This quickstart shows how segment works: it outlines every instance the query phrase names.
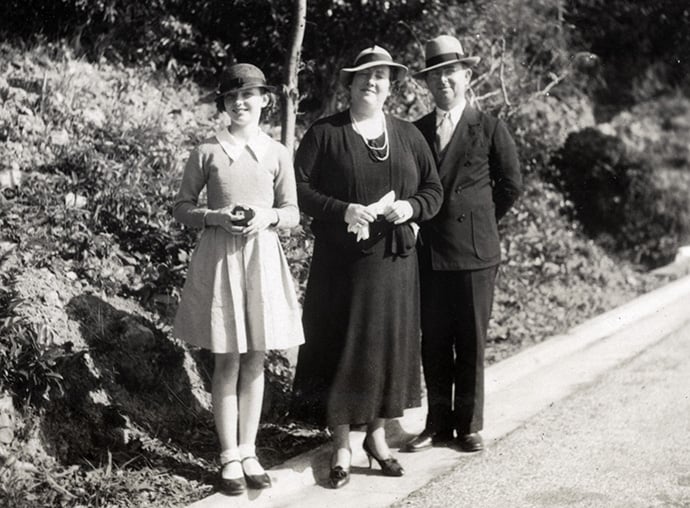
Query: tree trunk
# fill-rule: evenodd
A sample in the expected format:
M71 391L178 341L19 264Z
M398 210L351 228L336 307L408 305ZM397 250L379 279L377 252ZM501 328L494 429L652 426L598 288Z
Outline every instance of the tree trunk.
M290 48L286 58L284 69L284 87L281 96L282 110L281 117L281 141L288 149L291 154L294 150L296 118L299 100L298 74L302 44L305 30L307 5L307 0L293 0L293 6L292 27L290 41Z

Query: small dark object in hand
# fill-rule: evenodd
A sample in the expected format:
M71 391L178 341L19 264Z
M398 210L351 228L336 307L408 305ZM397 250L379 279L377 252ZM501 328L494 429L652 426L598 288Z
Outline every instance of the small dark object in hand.
M368 250L381 240L390 231L395 228L395 224L386 220L384 215L379 214L373 222L369 223L369 238L358 242L360 249L364 250Z
M254 210L250 208L246 208L238 205L233 208L231 214L242 217L238 219L232 220L233 225L240 226L244 227L247 226L249 221L253 218L255 214Z

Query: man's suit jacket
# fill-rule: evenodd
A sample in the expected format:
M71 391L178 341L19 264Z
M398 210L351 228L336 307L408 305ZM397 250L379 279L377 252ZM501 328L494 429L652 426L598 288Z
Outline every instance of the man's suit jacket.
M435 144L436 115L434 111L414 122L424 136L436 157L440 179L444 190L444 203L439 213L432 219L421 226L421 244L420 258L423 266L430 263L433 270L474 270L494 266L500 262L501 256L497 222L510 208L522 191L522 183L516 146L504 122L466 105L441 161L436 153Z

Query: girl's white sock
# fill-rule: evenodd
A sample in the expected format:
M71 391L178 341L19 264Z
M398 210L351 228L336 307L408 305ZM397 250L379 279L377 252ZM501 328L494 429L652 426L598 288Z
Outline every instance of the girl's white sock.
M240 460L242 456L239 448L235 447L236 448L229 448L222 451L220 455L220 460L221 464L225 464L233 460Z
M253 444L240 444L239 447L239 453L241 457L241 458L252 457L256 456L255 445Z
M222 467L221 475L223 478L234 479L242 478L244 474L242 466L240 462L240 454L239 449L235 447L236 448L230 448L222 451L220 455L221 469Z
M245 472L250 475L260 475L266 472L256 457L255 444L240 444L238 449L243 460L242 465ZM254 460L244 460L251 457Z

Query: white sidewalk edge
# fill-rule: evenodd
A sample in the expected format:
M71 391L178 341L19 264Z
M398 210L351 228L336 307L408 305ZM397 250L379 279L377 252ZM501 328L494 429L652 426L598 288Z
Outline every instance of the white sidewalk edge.
M491 392L514 382L528 373L542 366L551 364L568 355L587 347L616 332L655 313L659 312L666 306L685 296L690 307L690 276L686 276L662 287L640 296L629 302L578 325L563 334L553 336L542 342L526 349L488 368L486 374L486 392ZM690 309L687 314L690 318Z

